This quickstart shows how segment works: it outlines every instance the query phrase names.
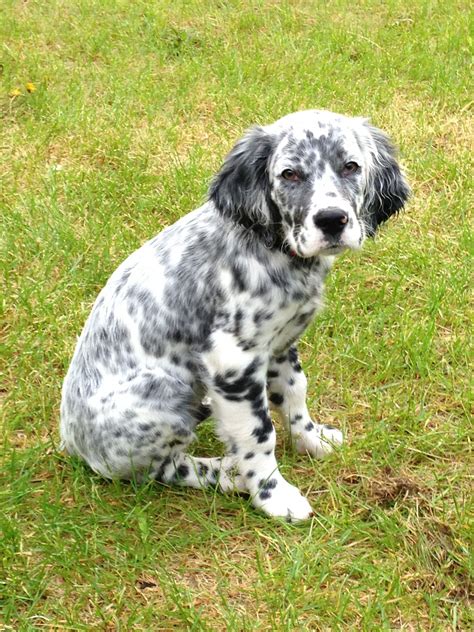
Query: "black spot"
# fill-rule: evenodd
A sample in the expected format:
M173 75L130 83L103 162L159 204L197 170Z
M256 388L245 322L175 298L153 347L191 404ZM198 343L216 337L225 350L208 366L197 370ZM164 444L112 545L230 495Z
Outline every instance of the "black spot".
M209 467L205 463L199 463L198 472L198 476L201 477L206 477L204 476L208 473Z
M175 475L175 479L180 480L180 479L184 479L188 476L189 472L189 468L186 464L181 464L176 468Z
M279 372L275 370L269 370L267 373L267 377L271 379L273 378L277 378L279 376Z
M183 441L182 441L178 439L171 440L173 441L168 442L168 447L171 448L175 447L179 445L183 445Z
M170 336L172 340L178 343L182 341L183 339L183 335L181 331L177 329L172 329L174 330L170 331Z
M253 376L261 364L260 358L256 357L252 361L245 369L240 377L235 379L227 379L225 375L217 374L214 379L214 384L217 390L218 390L224 394L224 396L231 394L239 394L243 396L255 383Z
M241 334L242 323L243 317L243 313L241 309L237 309L234 315L234 321L233 332L238 338Z
M167 466L171 463L171 456L167 456L162 462L158 470L155 475L155 479L159 481L163 481L163 477Z
M177 424L173 426L173 430L175 434L179 437L188 437L191 433L191 431L187 428L182 425Z
M254 470L250 470L246 473L246 477L248 478L252 478L255 474L255 471Z
M252 435L256 437L259 444L268 441L270 435L273 431L273 425L270 417L266 408L262 408L254 412L260 420L261 424L252 430Z
M196 413L195 418L198 423L203 421L211 416L212 412L212 409L208 406L204 404L200 404L200 405Z
M288 359L292 364L298 362L298 355L297 350L295 347L291 347L288 352Z
M244 459L248 459L246 460L252 459L255 455L255 453L253 452L249 452L245 454Z
M269 320L273 317L273 313L268 311L265 309L260 309L255 312L253 316L253 320L256 325L260 325L263 320Z
M259 482L259 488L260 490L259 495L260 499L264 500L270 498L272 494L270 490L274 489L277 485L277 479L261 479Z
M269 396L270 401L274 404L276 405L280 405L283 404L284 400L284 396L282 394L278 393L271 393Z
M262 386L260 383L256 382L248 389L246 396L245 394L245 399L249 400L250 401L254 401L261 397L262 393Z
M233 277L233 288L239 292L244 292L247 288L245 275L244 272L237 263L234 263L231 268L231 270Z
M314 424L312 422L308 422L305 426L305 430L307 431L311 431L314 427Z

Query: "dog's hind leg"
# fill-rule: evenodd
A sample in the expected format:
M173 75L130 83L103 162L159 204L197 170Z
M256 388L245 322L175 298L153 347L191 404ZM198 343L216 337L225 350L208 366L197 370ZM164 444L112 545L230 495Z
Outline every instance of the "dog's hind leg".
M242 477L234 470L234 463L232 457L197 458L183 452L176 452L169 455L159 463L155 463L150 475L154 479L162 483L174 484L199 488L214 486L223 492L230 492L235 491L246 492L247 490Z

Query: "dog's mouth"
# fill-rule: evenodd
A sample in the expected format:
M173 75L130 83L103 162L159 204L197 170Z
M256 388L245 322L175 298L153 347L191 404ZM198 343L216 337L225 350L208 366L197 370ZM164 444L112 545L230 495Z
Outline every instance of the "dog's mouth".
M297 256L303 258L312 258L321 255L337 255L351 248L345 243L341 241L334 241L336 242L324 243L322 244L315 250L304 251L301 246L301 244L296 244L294 248L289 251L292 256Z
M349 249L349 246L345 244L341 243L335 243L322 248L320 252L322 254L329 254L334 255L339 254L343 252L348 249Z

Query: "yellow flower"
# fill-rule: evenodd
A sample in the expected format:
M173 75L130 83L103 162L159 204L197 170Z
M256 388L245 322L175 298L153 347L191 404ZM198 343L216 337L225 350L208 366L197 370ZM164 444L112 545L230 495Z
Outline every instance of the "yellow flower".
M27 82L25 86L27 91L30 93L32 93L36 91L36 86L31 82Z
M9 94L10 97L17 97L21 95L21 89L19 88L14 88Z

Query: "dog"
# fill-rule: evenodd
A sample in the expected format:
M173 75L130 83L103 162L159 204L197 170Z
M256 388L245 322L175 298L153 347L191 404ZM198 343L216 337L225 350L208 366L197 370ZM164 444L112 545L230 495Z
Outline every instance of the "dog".
M224 492L236 490L250 494L253 505L269 515L297 522L313 515L308 500L280 474L275 454L276 435L269 410L270 405L280 414L297 451L321 458L344 441L339 429L312 421L305 402L307 382L297 355L296 342L322 305L323 284L337 254L360 248L367 237L373 236L380 225L404 206L410 191L390 139L366 120L315 110L292 113L267 126L254 126L236 143L212 181L206 202L146 243L119 266L97 298L80 338L64 382L61 406L61 445L71 454L78 455L104 477L124 479L154 479L162 483L197 487L216 486ZM211 415L215 418L217 435L227 448L225 457L197 458L186 453L199 423Z

